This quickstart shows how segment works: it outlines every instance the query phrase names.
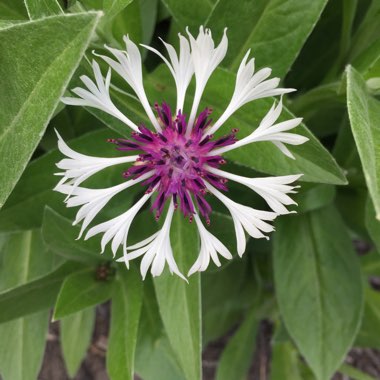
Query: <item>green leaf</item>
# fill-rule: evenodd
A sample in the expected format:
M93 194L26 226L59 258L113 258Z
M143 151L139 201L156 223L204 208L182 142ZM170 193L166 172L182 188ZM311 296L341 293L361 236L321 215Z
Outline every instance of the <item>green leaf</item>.
M57 0L24 0L27 11L30 19L33 20L45 17L47 16L58 15L63 13L63 11Z
M162 275L154 279L155 286L160 312L162 318L166 333L175 354L185 375L187 380L197 380L201 379L201 308L200 285L200 276L198 273L192 276L187 284L183 279L172 275L166 270ZM198 236L195 225L187 222L179 212L175 212L171 228L171 233L172 237L171 241L175 259L180 270L186 274L196 259L198 252Z
M348 376L350 379L355 380L376 380L376 378L364 372L363 372L352 366L347 364L343 364L339 371L340 372L344 375Z
M51 117L66 86L81 58L92 36L99 14L94 13L55 16L31 22L17 24L0 30L0 48L2 52L0 66L0 103L4 111L0 113L0 170L2 177L0 188L0 206L1 208L20 177L44 132L48 122Z
M228 55L223 62L225 66L233 69L237 68L248 49L252 49L252 53L259 67L267 66L272 68L275 76L283 77L289 70L319 18L328 0L319 0L308 2L301 0L244 0L239 2L239 6L228 0L220 0L214 8L212 13L206 24L214 32L220 35L225 27L228 27L229 47Z
M270 142L258 142L229 152L224 156L239 164L266 173L274 175L281 175L303 173L302 181L317 182L333 184L345 184L346 180L343 173L332 156L305 126L302 124L293 131L311 139L304 144L289 148L297 159L293 160L283 154ZM203 100L199 109L202 109L207 106L213 109L212 119L216 120L226 108L230 100L236 78L235 74L225 70L217 69L208 83L206 91L203 96ZM231 128L239 128L238 139L242 138L251 133L254 128L258 126L260 122L273 103L273 99L260 99L245 106L228 120L218 133L229 133ZM175 104L175 93L169 73L161 67L150 76L146 88L150 93L150 98L159 101L164 100L170 104ZM295 117L284 107L280 120L284 120ZM187 93L187 100L191 102L193 95L192 88Z
M107 354L107 370L112 380L133 380L134 376L134 370L135 352L139 322L143 296L143 284L139 272L135 266L128 270L125 267L121 266L118 272L117 282L112 295L111 323L109 340Z
M66 262L56 269L47 275L27 283L27 284L16 287L0 293L0 310L3 310L0 314L0 323L6 322L19 317L35 313L42 310L45 310L53 306L64 278L68 275L74 273L79 270L83 270L83 265L75 262Z
M133 0L103 0L103 9L106 14L106 18L111 18L115 16L119 13L130 4Z
M368 196L366 204L365 219L365 221L366 227L370 236L372 240L375 244L378 251L380 252L380 222L376 217L375 211L371 200Z
M1 19L12 20L21 20L19 19L26 20L28 17L24 3L23 1L5 0L0 0L0 11Z
M368 95L365 83L362 77L356 70L349 66L346 71L347 75L347 103L349 116L352 130L363 168L365 178L376 212L376 218L380 221L380 102Z
M274 236L274 268L276 292L281 314L288 331L318 380L327 380L340 365L353 342L359 327L362 313L362 282L359 263L344 224L335 208L329 207L305 214L280 218Z
M167 337L164 333L161 319L155 294L152 278L148 277L144 281L144 293L142 310L139 325L139 331L136 350L136 372L145 380L184 380L185 378L180 368ZM145 360L149 356L149 361Z
M74 377L79 368L82 361L90 344L95 322L95 310L92 308L88 308L66 317L60 321L60 340L64 359L67 371L70 377Z
M23 380L27 378L36 379L42 362L45 345L45 338L48 326L49 313L45 311L0 325L0 341L7 343L0 346L0 372L3 380ZM1 291L24 284L43 274L51 269L53 255L45 248L39 231L28 231L21 233L9 235L0 253L0 287Z
M113 278L104 280L97 278L97 274L94 269L89 268L82 271L70 275L65 279L59 292L55 306L53 319L57 320L81 310L104 302L110 298L113 290L114 283ZM105 267L105 270L111 270L111 268Z
M64 156L56 149L35 160L28 166L2 210L0 212L0 231L4 232L21 230L40 227L42 224L45 206L51 207L60 214L65 216L69 215L74 216L74 210L70 210L65 207L63 194L52 191L59 179L53 174L57 172L56 165ZM108 157L117 156L115 149L104 141L111 135L108 129L89 133L67 142L73 149L85 154ZM98 182L94 183L102 187L106 187L116 183L116 179L120 184L120 173L123 169L119 166L115 166L114 169L106 170L102 172Z
M183 30L188 26L192 33L197 33L200 25L203 25L212 9L212 3L208 0L193 0L190 7L188 1L184 0L162 0L163 4L165 5L175 21L179 27Z
M292 198L299 204L296 209L297 213L302 213L311 211L327 206L333 202L336 194L335 187L330 185L319 184L314 186L308 186L306 184L301 187L298 194Z
M44 240L48 247L57 254L71 260L94 263L98 263L110 257L108 256L100 255L100 244L98 239L90 239L86 241L84 239L76 240L79 233L80 227L73 226L71 221L63 217L50 208L46 208L43 221L42 232Z
M274 344L272 354L272 359L270 375L270 380L303 380L299 371L298 363L299 363L298 353L293 346L291 342L283 342Z
M363 318L360 329L355 342L355 346L378 349L380 348L380 338L378 334L373 332L379 331L380 325L380 296L379 292L374 290L368 286L365 290L365 302L364 309Z
M246 318L239 328L238 330L228 343L221 356L216 375L216 380L228 380L232 379L241 380L246 379L247 374L251 364L252 358L256 345L256 336L258 325L256 310L251 309Z

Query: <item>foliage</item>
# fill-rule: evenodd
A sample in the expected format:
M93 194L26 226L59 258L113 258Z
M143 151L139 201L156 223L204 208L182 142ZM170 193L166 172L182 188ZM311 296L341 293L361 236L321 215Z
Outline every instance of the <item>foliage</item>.
M74 377L89 344L94 323L94 306L111 299L111 321L106 367L111 380L132 379L135 371L145 380L201 380L202 350L210 341L235 331L221 355L216 379L246 379L256 346L255 342L261 319L269 320L276 326L272 343L271 380L304 379L329 380L337 370L359 380L370 377L343 363L347 352L354 346L380 348L380 295L369 283L369 278L380 275L380 43L380 1L376 0L243 0L237 3L227 0L183 0L24 0L0 0L0 342L0 372L3 380L36 379L42 359L50 309L54 320L61 320L61 342L67 370ZM165 272L160 278L141 280L137 265L128 269L113 260L110 251L99 254L99 239L75 240L80 228L71 225L73 211L63 207L62 196L53 192L55 165L60 157L54 132L56 127L71 146L86 154L110 156L110 146L103 143L106 138L128 134L123 124L97 110L64 106L59 100L66 90L75 87L81 74L89 72L93 49L101 50L104 44L122 48L122 35L129 34L133 40L160 48L158 36L176 46L177 32L196 31L201 24L210 27L217 41L228 26L229 52L207 85L202 106L211 106L217 118L229 102L239 63L247 50L251 48L258 67L272 66L274 75L282 77L284 85L300 90L286 98L284 116L295 115L305 118L297 130L310 141L293 149L296 161L283 156L271 143L260 142L254 150L237 150L225 155L237 171L271 175L304 174L297 196L297 214L280 217L269 242L250 240L244 257L191 277L188 283ZM144 52L145 88L151 100L174 102L176 89L168 71L153 54ZM187 271L197 254L199 242L192 226L176 214L171 232L174 253L181 269ZM243 136L253 129L273 101L266 98L244 108L231 117L225 128L239 128ZM147 121L137 101L129 93L129 88L115 74L111 93L120 109L136 123ZM231 218L218 208L211 229L223 235L227 245L235 243ZM136 241L143 229L144 237L154 230L146 211L131 232ZM359 259L352 240L367 242L374 250ZM253 207L258 200L234 185L229 190ZM110 169L100 183L104 186L117 183L120 173ZM137 193L132 190L121 200L124 205L132 204ZM116 216L118 204L114 204L107 216ZM195 86L191 83L186 102L190 102Z

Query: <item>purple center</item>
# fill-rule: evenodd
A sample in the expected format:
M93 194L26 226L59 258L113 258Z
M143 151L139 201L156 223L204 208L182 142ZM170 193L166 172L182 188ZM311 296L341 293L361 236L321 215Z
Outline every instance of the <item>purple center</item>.
M222 156L212 154L213 149L232 144L236 142L235 134L238 130L233 130L230 134L214 140L212 135L205 135L204 131L211 124L209 117L211 110L207 108L199 114L190 134L186 135L187 124L185 116L180 111L174 120L170 107L163 102L162 106L155 105L162 131L161 133L155 133L143 126L139 127L140 132L133 132L130 139L108 140L118 145L117 149L124 151L140 151L139 157L133 166L123 174L125 178L137 178L146 173L152 171L153 175L142 184L148 186L147 192L150 193L156 186L158 194L151 208L156 210L156 218L159 218L164 207L166 200L172 197L175 207L179 206L185 217L189 216L190 220L195 212L191 196L196 203L202 215L208 224L211 208L205 198L206 192L205 180L216 188L227 191L226 184L227 180L211 173L207 170L207 166L217 168L226 162Z

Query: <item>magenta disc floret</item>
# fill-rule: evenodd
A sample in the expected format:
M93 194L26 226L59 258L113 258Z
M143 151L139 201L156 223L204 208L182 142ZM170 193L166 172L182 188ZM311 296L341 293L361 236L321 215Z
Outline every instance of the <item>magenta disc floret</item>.
M160 133L153 132L142 124L139 128L139 132L132 132L131 139L113 139L107 140L116 144L118 150L127 151L140 151L139 157L133 166L123 173L125 178L137 178L146 173L151 172L155 173L142 184L148 186L146 191L150 192L156 189L157 195L151 208L155 211L157 220L162 213L166 200L172 198L176 209L178 205L184 216L192 220L192 216L195 212L192 198L196 203L202 216L209 222L209 215L212 209L205 198L206 190L204 179L217 188L226 191L226 184L227 180L208 171L207 167L217 168L227 162L222 156L212 154L213 149L229 145L235 143L237 130L233 129L231 133L214 140L212 135L206 135L205 131L211 122L210 115L212 110L208 108L200 113L189 135L186 134L187 127L186 116L180 111L174 119L169 105L164 102L161 106L154 104L162 130Z

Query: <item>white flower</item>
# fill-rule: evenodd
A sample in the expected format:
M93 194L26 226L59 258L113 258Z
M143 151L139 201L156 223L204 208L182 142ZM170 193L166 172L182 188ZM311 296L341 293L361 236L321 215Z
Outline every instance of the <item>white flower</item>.
M186 281L187 281L183 274L179 270L173 256L172 248L170 242L170 230L174 209L173 201L171 201L164 223L160 231L141 242L128 248L129 252L124 254L124 257L118 260L127 263L131 260L144 255L143 259L142 259L140 268L143 279L145 278L149 267L151 267L151 274L155 277L160 275L163 271L166 262L171 273L174 273Z
M141 257L141 274L144 279L150 269L152 276L160 276L166 264L171 272L186 280L176 263L170 240L170 231L174 212L181 212L190 219L194 218L200 237L199 255L191 268L184 268L189 276L197 272L206 270L211 260L219 267L221 263L219 255L228 260L232 258L232 254L220 240L210 232L202 222L201 216L209 223L212 209L206 198L206 194L214 195L228 210L231 215L236 235L238 256L242 256L246 248L246 231L253 239L266 238L274 229L270 223L279 215L289 213L288 206L297 204L289 196L298 187L291 184L300 178L300 174L275 177L249 178L226 172L219 168L225 161L220 154L259 141L268 141L274 144L286 155L293 158L285 144L298 145L308 141L306 137L289 132L301 122L301 118L296 118L275 124L282 111L282 101L272 107L255 130L247 137L237 141L234 131L230 134L213 140L210 134L217 131L231 116L234 112L248 102L261 98L285 94L294 90L278 88L279 78L270 78L271 69L265 68L255 73L254 59L248 60L249 52L245 56L238 70L235 87L230 103L214 125L210 125L210 108L206 109L197 115L199 103L208 80L226 54L228 43L225 31L220 43L216 48L210 30L201 28L196 39L188 32L189 40L179 34L180 48L179 55L172 46L164 42L169 59L152 47L144 46L160 56L171 71L177 90L176 112L173 116L170 104L155 105L158 117L154 115L143 86L141 56L136 45L125 36L126 52L107 47L115 58L100 56L114 70L125 79L135 92L151 123L138 127L119 111L110 98L110 71L104 80L97 63L92 63L96 83L85 77L81 78L87 89L75 89L74 93L80 98L62 98L68 104L95 107L120 119L133 130L130 138L113 140L119 150L127 154L122 157L109 158L88 156L72 150L57 133L59 150L67 157L57 163L62 178L54 189L66 195L67 207L80 207L73 224L82 223L79 237L88 229L85 239L102 233L101 245L102 253L109 242L114 256L122 246L123 255L116 260L128 265L131 260ZM152 196L152 207L158 219L169 202L168 210L161 229L139 243L129 246L128 237L130 229L136 215ZM138 183L145 189L145 194L129 209L112 219L91 227L89 226L113 197ZM228 180L233 180L251 189L264 199L272 211L261 211L234 201L223 194ZM106 168L120 164L133 164L126 171L122 168L127 181L108 188L92 189L80 185L87 179ZM193 74L195 75L195 93L188 122L184 113L185 95Z
M186 38L179 34L180 44L180 53L178 58L176 51L173 46L161 40L166 48L170 58L170 62L156 49L145 45L141 45L150 50L159 56L160 56L167 65L172 74L176 84L177 94L177 105L176 107L177 113L183 109L186 91L194 72L193 64L191 59L191 55L189 43Z
M56 174L63 177L56 187L57 191L59 186L69 181L69 184L73 185L72 189L80 185L84 181L101 170L114 165L126 163L135 162L138 156L127 156L111 158L97 157L89 156L81 154L69 148L57 131L56 132L58 139L58 145L59 149L65 156L70 157L62 160L56 164L58 168L65 171Z
M201 244L200 252L198 257L196 261L189 271L187 276L190 276L198 271L205 271L209 264L211 258L215 264L219 267L221 265L220 261L218 257L218 253L228 260L232 259L232 256L230 252L220 240L218 239L205 228L198 215L196 213L193 218L196 222L200 236Z
M284 144L286 143L292 145L300 145L308 141L307 137L293 133L288 133L284 132L294 128L302 122L302 118L296 118L281 122L277 124L274 124L280 115L282 110L282 99L277 106L273 105L261 122L258 128L255 129L251 134L232 145L216 149L211 152L212 155L225 153L226 152L254 142L265 141L270 141L280 149L284 154L290 158L295 159L293 155Z
M111 77L111 69L108 70L105 82L103 79L99 66L95 60L93 60L92 65L93 70L96 82L96 84L87 76L83 75L80 78L87 88L87 90L80 88L76 88L72 90L73 93L79 96L79 98L67 97L61 97L62 102L68 105L75 105L86 106L96 108L101 110L117 118L134 130L137 131L138 129L137 125L128 118L120 111L119 111L110 98L109 90Z

